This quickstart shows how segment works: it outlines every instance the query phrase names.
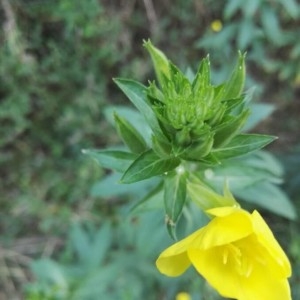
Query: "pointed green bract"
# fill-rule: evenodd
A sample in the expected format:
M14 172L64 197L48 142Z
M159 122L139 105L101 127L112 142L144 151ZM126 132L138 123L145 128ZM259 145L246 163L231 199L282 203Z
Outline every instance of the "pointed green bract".
M239 97L244 87L245 79L245 54L243 54L239 52L239 58L234 70L230 78L222 87L218 93L215 100L217 101L222 100L230 99Z
M206 58L202 60L197 73L194 80L192 84L193 89L195 93L201 93L204 95L209 87L211 87L210 76L210 64L208 56L207 58Z
M197 140L193 141L190 145L183 149L178 155L180 157L187 160L194 160L198 161L205 157L211 152L214 140L213 135L214 134L210 132L206 132L208 133L203 134L203 136Z
M120 117L117 113L114 113L114 117L117 129L120 136L124 142L133 153L137 153L138 154L143 152L147 150L147 146L145 141L138 131L124 118Z
M216 130L214 137L214 148L218 148L223 146L227 144L235 135L239 133L246 121L250 113L250 111L248 110L244 110L239 116L235 117L231 116L229 121L227 121L220 125Z
M155 47L153 45L149 39L148 41L144 41L144 46L148 51L150 53L155 70L158 81L161 87L164 87L166 84L168 78L169 80L171 76L170 71L170 67L169 62L167 58L164 53Z
M176 168L180 163L180 159L173 157L165 158L161 158L155 154L154 150L148 150L139 156L129 167L126 171L121 179L121 183L131 183L143 180L154 176L161 175Z

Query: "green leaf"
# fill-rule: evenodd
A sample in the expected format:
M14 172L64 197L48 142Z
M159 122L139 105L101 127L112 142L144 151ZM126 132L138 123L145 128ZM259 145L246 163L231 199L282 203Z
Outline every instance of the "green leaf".
M257 12L260 7L262 3L261 0L247 0L249 1L245 1L246 3L244 4L243 2L242 7L243 13L245 18L251 18L253 19L256 12ZM252 19L252 21L253 25L254 23Z
M270 39L275 45L277 47L283 45L285 41L285 37L282 30L280 26L281 25L279 21L278 17L275 11L266 6L267 7L262 7L261 12L261 18L262 26L264 30L266 37Z
M88 234L87 233L79 223L76 223L72 226L69 237L72 247L75 251L76 255L81 263L86 264L89 260L89 256L86 255L86 253L89 253L91 248L92 241L90 239Z
M248 119L247 120L244 127L243 126L243 131L248 131L251 129L252 129L258 124L269 116L270 116L275 109L275 106L271 104L263 103L256 103L251 105L250 106L250 110L251 112Z
M209 133L203 135L200 139L193 141L192 144L184 148L181 153L179 151L178 155L182 158L188 160L196 160L198 161L209 154L212 148L214 140L213 138L213 134L211 132L207 132Z
M147 94L146 96L147 88L140 83L133 80L117 78L118 79L114 79L115 82L128 98L132 102L145 118L147 122L153 131L153 133L163 140L166 138L161 129L160 125L152 108L147 101Z
M240 23L239 30L237 37L237 41L239 49L245 50L251 43L253 40L255 35L256 29L254 25L253 21L251 17L247 17Z
M146 151L147 147L146 143L142 136L140 134L126 119L119 116L115 112L114 117L118 132L120 136L124 142L133 153L138 153L138 154L143 152Z
M300 14L299 4L294 0L281 0L279 1L288 13L292 18L296 19Z
M243 6L243 2L239 0L230 0L232 1L227 1L227 3L224 10L224 15L225 19L229 19L230 18Z
M115 150L101 150L85 149L81 151L83 152L83 153L88 155L96 160L102 167L114 170L120 172L124 172L136 158L137 156L135 154L123 151Z
M167 143L164 141L159 140L156 136L152 136L152 148L156 154L160 157L169 157L172 150L172 147L170 143Z
M176 224L182 212L185 203L186 197L186 176L185 172L173 172L169 174L165 177L164 190L164 199L166 214L166 219L168 231L172 238L176 239L176 234L175 230L176 228Z
M233 193L237 190L243 190L244 188L260 182L269 182L273 184L278 184L282 183L283 170L282 167L276 158L268 152L259 150L246 156L233 158L233 159L223 161L222 163L214 166L210 166L206 169L201 170L199 176L210 186L217 190L222 190L225 181L228 181L230 188Z
M240 96L244 86L245 78L245 54L241 54L239 51L239 56L238 61L232 73L230 78L224 85L220 90L216 96L214 101L217 101L230 99L237 98Z
M166 158L161 158L155 154L154 150L148 150L139 156L129 167L126 171L121 179L121 183L131 183L146 179L154 176L159 175L172 170L177 167L180 163L180 159L174 157Z
M151 138L152 134L153 134L151 129L147 123L144 117L139 111L132 107L117 105L119 106L114 105L110 105L104 109L104 114L107 121L114 126L115 126L114 115L115 112L120 116L128 120L130 120L130 124L135 128L144 139L147 143L149 146L151 143Z
M289 219L294 220L297 218L296 210L295 208L285 193L276 186L268 182L259 182L255 184L248 187L245 187L241 190L235 191L235 194L242 199L248 201L246 202L254 203L272 212Z
M99 266L103 263L109 252L110 247L112 242L112 233L111 226L110 222L104 222L100 229L96 232L93 235L91 247L88 250L89 255L85 254L86 259L88 259L89 267L90 267L90 271L99 268Z
M234 137L226 146L212 151L214 155L217 159L224 159L231 158L249 153L262 148L276 139L276 137L267 135L251 134L241 134Z
M144 197L154 186L158 184L159 178L152 178L151 180L143 181L128 185L120 184L121 174L119 173L111 173L93 185L90 191L90 195L93 197L100 197L109 201L118 197L123 197L121 198L127 197L135 201L136 201Z
M131 212L138 213L144 212L146 211L159 209L163 209L163 183L159 181L159 184L150 191L146 196L141 199L131 208Z
M53 284L56 288L61 290L62 291L67 291L69 287L68 286L68 280L67 275L64 271L62 264L60 264L48 258L41 258L43 259L34 260L31 265L31 269L37 279L41 282Z

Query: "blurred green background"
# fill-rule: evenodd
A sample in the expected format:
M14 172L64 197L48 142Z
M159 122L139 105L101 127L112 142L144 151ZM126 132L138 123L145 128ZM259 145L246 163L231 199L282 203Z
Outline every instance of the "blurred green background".
M276 111L255 128L256 132L276 135L280 138L267 149L280 160L285 172L285 180L282 186L300 215L300 130L300 3L295 0L159 0L0 0L0 145L1 149L0 162L1 173L0 190L0 299L54 300L59 299L174 299L179 291L188 291L194 299L221 299L191 270L186 276L176 279L165 278L155 269L154 262L161 250L171 242L163 225L163 211L153 209L149 212L140 214L128 214L129 201L143 196L144 185L138 185L126 191L127 197L123 196L125 187L120 187L113 194L111 182L99 183L107 172L81 153L83 148L102 148L120 143L115 131L104 116L109 105L128 105L128 101L111 81L113 77L129 77L145 83L154 76L150 60L142 45L142 40L150 38L173 61L182 68L196 69L200 60L209 53L211 57L214 83L225 79L236 58L237 50L247 51L247 88L255 86L255 100L269 103ZM291 259L294 271L291 281L294 299L300 299L300 245L299 222L261 211Z

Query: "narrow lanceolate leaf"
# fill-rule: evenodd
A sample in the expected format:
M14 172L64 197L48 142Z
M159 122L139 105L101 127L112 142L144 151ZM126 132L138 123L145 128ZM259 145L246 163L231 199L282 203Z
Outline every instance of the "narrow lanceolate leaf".
M132 163L137 157L137 155L123 151L113 150L101 150L85 149L81 151L83 152L83 153L88 155L96 160L102 167L114 170L118 172L124 172Z
M162 139L166 139L162 131L158 121L155 114L150 105L147 101L147 94L146 96L147 88L140 83L133 80L127 79L118 78L114 80L115 82L124 93L129 99L136 107L144 117L155 135Z
M239 57L237 65L236 65L230 78L222 87L217 94L215 101L237 98L239 97L244 87L245 77L245 54L243 54L239 53Z
M145 141L141 135L126 119L119 116L115 113L114 116L115 121L118 132L120 136L124 142L133 153L141 153L147 150L147 146Z
M172 170L178 166L180 162L180 159L174 157L166 158L161 158L152 150L148 150L139 156L129 167L126 171L121 179L121 183L132 183L146 179L155 176L160 175L164 173Z
M164 199L166 214L166 224L169 232L172 238L176 239L175 228L176 224L182 212L183 207L185 203L186 197L186 174L181 172L172 172L165 177L164 192Z
M211 151L217 159L224 159L231 158L246 154L251 152L262 148L276 139L276 137L267 135L251 134L241 134L234 137L225 147L214 150Z
M275 185L269 182L264 181L260 181L260 182L253 184L236 191L235 194L240 198L249 202L262 207L281 216L285 217L292 220L296 220L297 216L296 209L291 201L284 192Z

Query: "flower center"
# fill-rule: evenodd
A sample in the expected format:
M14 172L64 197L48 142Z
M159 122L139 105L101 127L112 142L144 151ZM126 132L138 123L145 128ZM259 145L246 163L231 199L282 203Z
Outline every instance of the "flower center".
M238 273L239 274L243 276L248 277L251 275L253 268L252 260L245 254L247 253L243 253L240 248L233 244L228 244L223 247L222 260L223 264L226 265L231 268L235 269Z

